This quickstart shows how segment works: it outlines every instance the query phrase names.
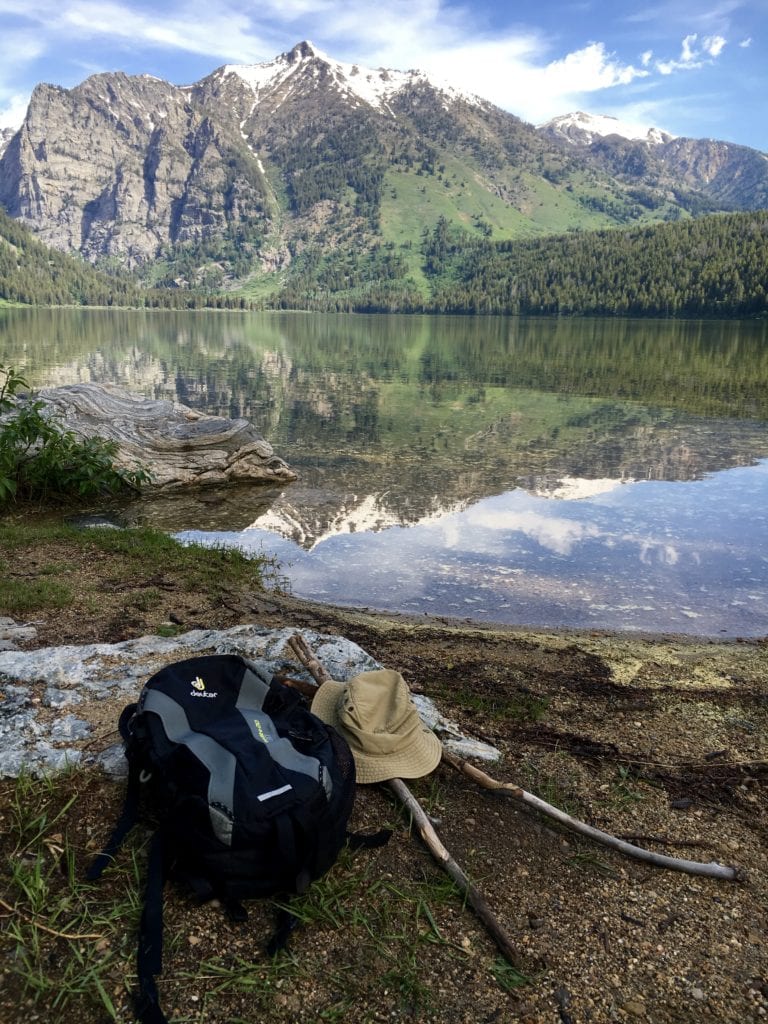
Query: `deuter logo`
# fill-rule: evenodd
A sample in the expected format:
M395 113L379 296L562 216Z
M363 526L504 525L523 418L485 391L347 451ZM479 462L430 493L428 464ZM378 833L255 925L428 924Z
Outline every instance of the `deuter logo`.
M217 692L207 692L202 678L198 676L190 683L193 688L190 692L190 696L195 697L209 698L212 699L217 697Z

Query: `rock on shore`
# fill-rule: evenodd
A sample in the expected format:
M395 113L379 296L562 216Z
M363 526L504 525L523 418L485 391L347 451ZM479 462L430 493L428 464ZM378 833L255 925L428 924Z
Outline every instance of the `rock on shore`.
M131 469L144 467L151 475L151 488L162 489L250 481L269 483L285 483L298 479L296 474L248 420L210 416L173 401L149 399L116 386L80 383L61 387L41 389L38 396L65 427L81 438L97 436L118 443L117 466Z

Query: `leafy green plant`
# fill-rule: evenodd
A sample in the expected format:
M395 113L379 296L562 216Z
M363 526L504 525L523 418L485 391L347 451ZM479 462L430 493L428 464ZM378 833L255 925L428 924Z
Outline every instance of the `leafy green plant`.
M0 365L0 416L6 414L0 425L0 505L18 497L43 501L55 501L67 498L84 498L117 493L128 488L137 488L150 477L144 469L118 469L114 462L118 449L116 442L94 437L80 440L70 431L65 429L54 416L46 415L43 402L36 400L16 401L17 393L28 386L26 379L14 368Z

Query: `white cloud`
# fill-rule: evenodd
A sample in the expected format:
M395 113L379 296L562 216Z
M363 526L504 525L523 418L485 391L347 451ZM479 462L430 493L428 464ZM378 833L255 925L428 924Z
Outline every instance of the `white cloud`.
M211 70L218 63L252 63L267 60L303 38L310 38L333 57L373 67L419 68L536 123L574 108L609 110L612 96L624 87L713 62L726 46L725 36L715 33L715 23L707 19L709 35L687 34L678 59L658 59L650 48L639 56L637 66L622 59L602 41L594 40L563 54L553 51L554 40L533 26L518 26L487 32L477 11L465 0L447 6L446 0L392 0L384 6L379 0L264 0L253 8L235 0L174 0L155 9L131 0L0 0L0 12L30 30L13 42L6 33L0 34L0 111L19 108L22 93L40 79L34 69L57 67L59 84L75 85L78 68L96 69L100 60L119 62L121 52L130 55L132 67L144 48L167 58L167 76L178 82L175 71L184 55L210 59ZM45 56L46 65L32 63Z
M711 37L706 38L703 43L705 51L712 57L714 58L718 57L726 45L726 39L720 35L716 35Z
M5 127L17 128L22 124L30 98L28 94L16 93L7 93L0 87L0 128Z
M752 44L752 38L750 37L739 42L739 48L749 48Z
M662 75L667 76L679 70L687 70L698 69L720 56L728 41L720 34L705 37L700 41L697 33L693 33L686 36L682 41L680 57L676 60L657 61L656 68Z
M594 524L578 522L561 517L550 516L533 511L496 509L490 508L482 503L466 513L466 521L474 528L480 530L520 532L543 547L559 555L570 555L576 546L591 538L600 538L600 532ZM476 536L475 543L466 545L474 550L483 544L482 538Z
M683 63L691 63L695 58L695 52L694 47L698 37L695 33L685 37L682 42L680 61Z

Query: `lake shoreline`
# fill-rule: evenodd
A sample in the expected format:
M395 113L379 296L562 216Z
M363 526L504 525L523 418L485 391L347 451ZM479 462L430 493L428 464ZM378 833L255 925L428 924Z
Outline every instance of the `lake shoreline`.
M359 786L353 827L373 831L389 823L396 832L386 848L348 858L331 872L324 893L333 893L333 920L315 920L292 938L297 958L280 967L288 984L276 999L270 964L260 953L259 936L270 934L270 907L253 903L247 937L235 932L214 912L168 892L169 929L195 939L169 946L161 986L167 1006L183 1006L191 991L205 1002L209 1024L247 1015L254 978L269 991L269 1016L277 1024L320 1018L331 1008L341 1024L380 1019L417 1019L435 1024L476 1022L478 1005L489 1019L540 1022L556 1019L562 998L576 1021L649 1019L656 1024L677 1024L702 1012L723 1024L740 1024L768 1005L768 952L762 939L768 896L768 642L494 626L437 618L394 615L312 602L264 589L256 567L223 551L181 551L159 536L153 553L132 531L71 531L12 538L0 550L8 575L32 600L52 578L68 591L55 606L0 607L0 612L34 624L36 638L23 640L24 649L120 640L252 623L345 636L430 698L465 734L495 746L503 756L492 772L613 835L633 836L638 844L672 856L731 864L746 873L740 884L656 870L558 829L512 802L479 790L445 765L411 787L435 818L453 856L478 884L517 947L526 976L505 988L496 949L479 922L450 889L382 788ZM95 844L103 841L120 801L121 786L90 768L65 778L55 798L69 808L55 827L83 869ZM113 916L115 964L108 987L122 1018L128 1019L126 980L133 972L132 925ZM36 1009L55 1019L57 940L49 935L41 947L41 970L53 984ZM232 945L252 965L242 991L235 976L227 987L200 964L228 965ZM16 1024L26 995L9 972L0 1001L0 1018ZM415 1009L404 1008L401 982L383 983L382 974L407 972L420 1000ZM92 755L118 741L113 712L87 746ZM0 783L0 815L9 813L14 791L11 781ZM76 1003L81 1024L98 1024L104 1012ZM105 716L103 701L73 709L82 718ZM101 889L103 900L119 889L120 872Z

